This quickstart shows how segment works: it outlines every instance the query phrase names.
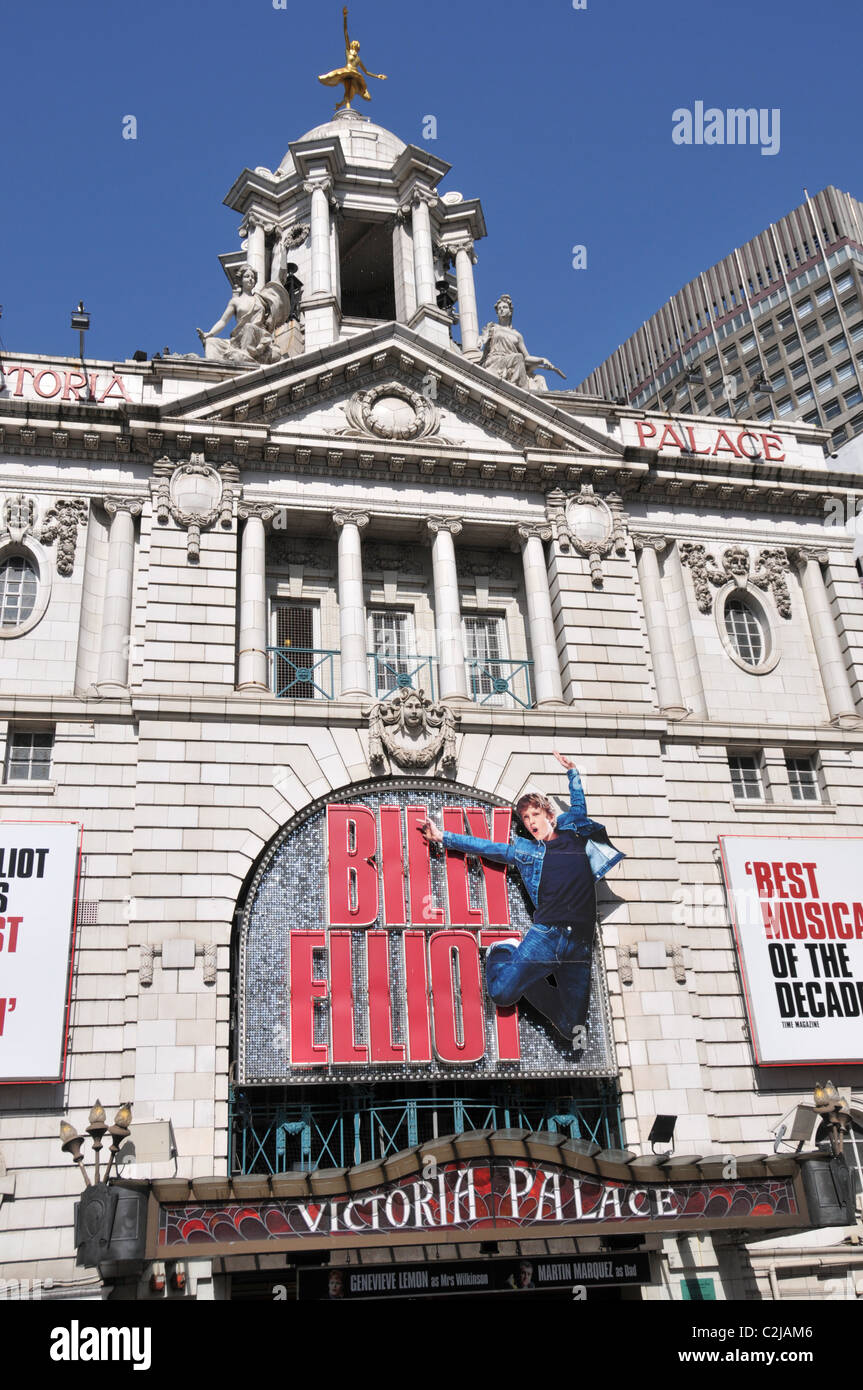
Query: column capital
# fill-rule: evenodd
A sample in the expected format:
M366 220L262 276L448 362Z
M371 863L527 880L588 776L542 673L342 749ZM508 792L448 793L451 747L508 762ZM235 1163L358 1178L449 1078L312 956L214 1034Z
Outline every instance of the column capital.
M126 511L133 517L141 516L143 508L143 502L142 498L111 494L102 498L102 504L112 519L120 511Z
M438 195L430 190L420 188L416 188L411 191L407 200L410 207L414 208L424 203L429 209L436 207L439 202Z
M817 547L809 546L788 546L785 551L792 564L800 564L812 561L822 564L828 564L828 552Z
M630 532L631 539L636 549L652 549L660 554L670 547L671 542L667 536L648 533Z
M329 197L333 189L333 180L330 175L325 174L312 177L304 181L302 186L304 192L310 195L319 190Z
M355 525L359 531L363 529L369 524L370 517L367 512L338 509L332 513L332 520L335 527L340 530L346 525Z
M454 256L461 252L466 253L475 265L477 258L475 251L475 244L473 239L469 237L463 237L456 240L443 243L445 250Z
M462 520L458 518L436 517L428 517L426 523L429 530L435 535L443 532L447 532L454 536L458 535L463 528L463 524Z
M520 524L516 529L517 534L521 542L525 543L531 539L536 538L542 541L550 540L553 534L553 530L550 524L542 522Z
M272 520L278 510L274 503L257 502L252 500L243 500L238 505L237 514L240 519L245 520L256 518L264 522Z

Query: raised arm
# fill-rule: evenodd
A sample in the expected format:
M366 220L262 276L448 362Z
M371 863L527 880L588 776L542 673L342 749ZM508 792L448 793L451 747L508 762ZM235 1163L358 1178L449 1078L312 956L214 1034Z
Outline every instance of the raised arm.
M427 819L417 828L428 844L441 844L447 849L508 864L514 861L515 847L508 843L491 841L467 835L460 835L449 832L441 832L433 822Z
M347 21L348 11L347 7L343 7L343 23L346 54L346 58L348 55L350 44Z

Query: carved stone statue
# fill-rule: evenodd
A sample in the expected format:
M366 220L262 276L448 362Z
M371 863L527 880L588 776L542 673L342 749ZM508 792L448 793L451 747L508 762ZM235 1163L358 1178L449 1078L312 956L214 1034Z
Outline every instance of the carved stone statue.
M277 282L269 282L260 290L256 289L257 273L247 264L240 268L236 276L234 292L223 314L208 333L198 328L198 335L204 347L206 359L239 367L250 367L279 361L283 355L273 340L276 330L289 319L291 311L291 301L288 291ZM233 314L236 322L228 342L218 336L227 325Z
M500 379L534 391L544 391L548 389L544 379L536 375L537 369L551 370L564 379L566 375L545 358L532 356L528 353L522 334L512 327L513 304L509 295L503 294L495 304L498 322L486 325L482 335L483 353L479 364Z
M444 767L455 766L455 715L447 705L433 702L422 689L405 688L397 692L392 698L375 704L368 712L370 737L369 760L373 766L385 766L387 756L400 767L408 769L425 769L441 755Z
M318 81L330 87L342 84L344 93L343 100L336 105L336 112L341 108L351 110L350 103L353 98L358 96L366 100L371 100L363 75L386 81L386 74L375 74L366 69L359 57L360 44L358 40L350 41L347 23L348 9L344 6L343 15L346 65L319 76Z

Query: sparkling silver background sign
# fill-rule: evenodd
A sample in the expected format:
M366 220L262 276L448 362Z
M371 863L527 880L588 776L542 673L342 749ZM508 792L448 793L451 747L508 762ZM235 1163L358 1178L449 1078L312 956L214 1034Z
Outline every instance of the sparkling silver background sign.
M444 853L429 855L415 826L426 810L440 826L445 807L450 823L469 808L484 816L491 837L494 810L503 804L466 787L420 778L402 778L347 787L294 817L269 848L251 884L242 917L239 958L239 1032L238 1081L243 1085L412 1079L603 1076L615 1074L601 948L595 943L587 1047L578 1054L542 1015L523 1000L513 1009L499 1011L484 990L485 948L491 939L523 936L531 926L530 904L516 874L509 872L495 900L479 862L467 860L468 912L455 906ZM328 876L328 850L357 867ZM343 885L342 903L330 902L332 882ZM328 846L328 809L331 835L339 828L340 846ZM352 930L344 919L352 910L363 923ZM363 808L354 826L349 807ZM503 891L509 911L500 912Z

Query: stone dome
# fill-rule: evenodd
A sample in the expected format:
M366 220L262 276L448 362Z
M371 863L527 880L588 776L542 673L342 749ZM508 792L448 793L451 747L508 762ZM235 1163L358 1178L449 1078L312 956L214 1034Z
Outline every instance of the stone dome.
M300 143L322 138L337 136L341 142L346 163L356 165L373 166L390 168L406 147L405 143L394 134L354 111L350 111L336 117L314 128L300 137ZM283 176L294 172L294 162L289 150L279 166L278 173Z

